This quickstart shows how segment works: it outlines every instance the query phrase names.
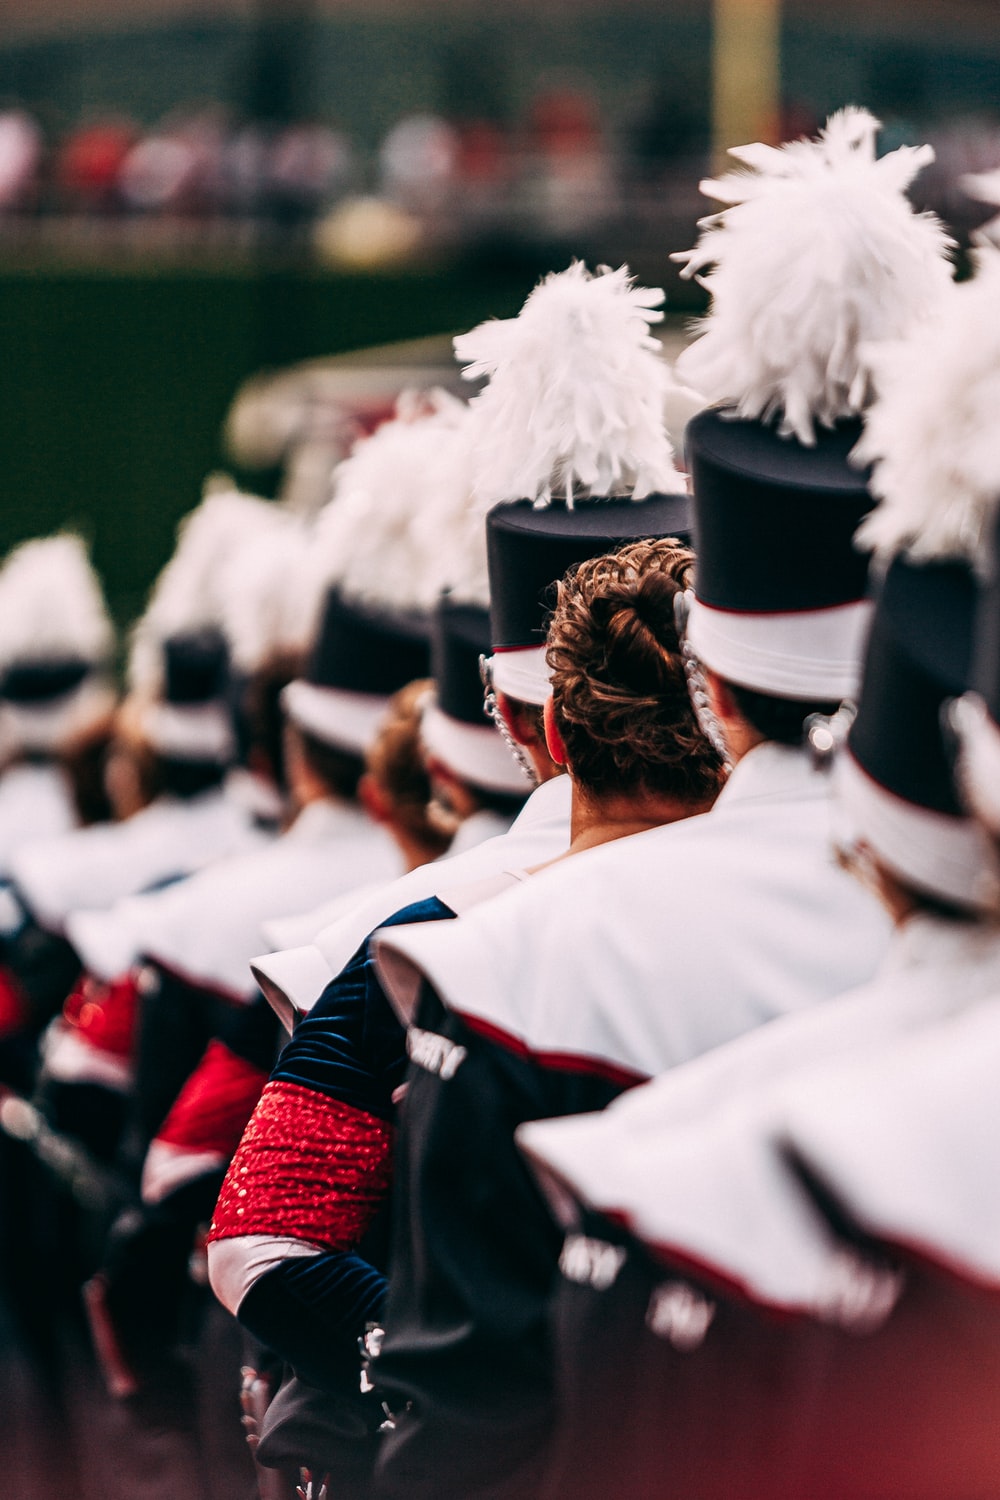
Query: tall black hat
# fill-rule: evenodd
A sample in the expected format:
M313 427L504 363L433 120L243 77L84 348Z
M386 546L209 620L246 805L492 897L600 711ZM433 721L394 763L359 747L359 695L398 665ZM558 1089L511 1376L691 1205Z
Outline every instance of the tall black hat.
M490 621L494 652L492 668L494 685L514 699L541 705L549 695L549 676L545 658L545 641L559 580L582 562L644 538L673 537L687 543L691 533L691 502L685 494L651 495L643 500L589 498L578 500L571 509L558 505L537 509L528 501L495 507L486 518L490 588Z
M845 420L818 432L813 447L778 432L777 425L739 419L733 408L706 410L692 419L686 431L686 453L694 497L694 529L697 558L695 596L687 626L692 647L701 660L724 678L776 697L839 700L855 692L862 646L871 611L867 599L867 557L854 546L854 535L873 502L867 486L868 475L849 461L861 432L860 420Z
M991 863L985 836L963 810L956 787L946 717L946 706L969 686L977 586L968 564L957 561L916 563L897 556L888 571L876 603L858 707L838 769L841 802L853 837L864 842L882 863L911 887L939 899L970 908L993 896L984 879Z
M524 774L491 721L486 717L480 666L481 658L490 651L491 635L489 612L481 607L459 603L443 597L434 616L432 638L432 671L436 694L423 713L421 736L427 753L472 786L511 795L526 794L528 789Z
M0 753L54 752L109 713L116 699L108 678L114 632L82 539L68 533L26 542L12 551L0 570Z
M864 528L863 539L886 557L904 547L914 559L963 559L970 565L979 586L970 666L947 713L958 742L958 780L964 801L995 834L1000 834L1000 446L995 419L1000 382L1000 253L980 250L973 279L952 286L943 306L911 331L904 341L879 351L874 362L878 396L869 413L864 440L865 456L874 460L872 486L881 501Z
M189 762L227 763L235 757L236 739L230 692L229 653L225 637L218 627L205 625L195 629L176 631L162 642L162 691L157 701L147 707L143 720L145 733L157 752L168 759Z
M876 157L877 122L864 110L846 109L831 117L818 139L774 148L760 144L732 150L742 169L700 185L724 210L706 220L696 249L679 256L687 276L699 275L713 299L700 335L678 359L677 374L714 404L689 425L686 446L695 502L696 582L688 629L692 648L708 667L737 684L785 699L835 700L854 694L870 609L865 600L865 562L853 549L852 535L871 505L864 472L853 472L849 460L870 395L871 346L900 336L944 296L951 279L947 238L935 220L913 213L905 188L934 153L927 147Z
M565 271L545 278L529 296L517 318L486 323L454 341L469 378L488 376L488 384L470 403L475 440L471 470L473 493L488 512L486 522L494 685L515 699L540 705L550 695L544 641L559 579L583 561L645 537L675 536L686 540L690 531L690 507L665 428L664 407L673 382L649 326L661 320L662 291L635 286L626 267L593 276L577 261Z
M427 618L421 615L398 613L347 600L336 587L327 590L318 631L303 676L285 687L281 700L290 718L304 731L335 747L362 755L370 746L391 695L411 681L429 675L430 650Z
M963 801L995 837L1000 837L1000 518L999 514L994 527L988 576L981 582L977 606L970 689L950 706L949 723L958 743L958 777Z

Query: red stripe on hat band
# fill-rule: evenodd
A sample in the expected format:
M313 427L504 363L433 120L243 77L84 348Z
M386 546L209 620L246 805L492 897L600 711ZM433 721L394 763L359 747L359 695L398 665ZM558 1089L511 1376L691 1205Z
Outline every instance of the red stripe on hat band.
M300 1085L276 1081L267 1084L230 1167L217 1204L210 1240L257 1234L303 1239L341 1252L357 1245L388 1191L391 1180L392 1129L385 1122Z
M866 602L867 597L864 593L846 600L824 605L810 605L786 609L745 609L730 605L718 605L709 603L699 596L695 589L695 597L700 608L717 614L743 617L783 619L803 615L818 615L851 608Z
M208 1046L202 1060L181 1091L157 1135L157 1140L172 1147L194 1152L214 1152L228 1160L236 1149L267 1081L267 1073L234 1053L220 1041L214 1040Z

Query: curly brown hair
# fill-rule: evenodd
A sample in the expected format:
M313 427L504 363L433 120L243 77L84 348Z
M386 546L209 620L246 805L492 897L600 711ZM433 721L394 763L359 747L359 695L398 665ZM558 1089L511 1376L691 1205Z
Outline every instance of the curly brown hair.
M699 805L713 801L724 780L724 766L697 724L689 697L674 614L674 600L690 584L695 555L674 538L638 541L616 552L586 561L562 579L549 631L547 658L552 677L555 721L564 742L571 772L582 790L598 796L652 794L670 796Z

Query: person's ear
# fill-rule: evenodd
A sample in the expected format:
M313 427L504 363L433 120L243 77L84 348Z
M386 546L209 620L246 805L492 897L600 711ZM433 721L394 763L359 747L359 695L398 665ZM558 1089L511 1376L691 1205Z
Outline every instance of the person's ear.
M543 720L546 744L550 757L556 765L567 766L568 760L565 744L556 720L554 700L551 695L545 702L543 709Z
M370 771L366 771L359 780L357 796L362 806L374 822L382 824L390 822L391 810L388 799L382 787L376 778Z

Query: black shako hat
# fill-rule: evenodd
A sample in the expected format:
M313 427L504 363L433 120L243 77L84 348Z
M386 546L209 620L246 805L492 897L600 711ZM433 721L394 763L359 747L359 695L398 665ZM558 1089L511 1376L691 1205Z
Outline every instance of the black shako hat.
M433 620L431 653L435 695L424 711L421 733L426 751L463 780L485 790L515 795L527 795L528 787L523 772L485 712L480 660L489 653L491 641L490 614L485 608L457 602L445 595L440 601Z
M971 570L964 562L940 561L917 563L898 556L891 564L877 598L867 650L858 708L839 767L840 797L856 837L866 843L887 867L910 885L927 894L963 906L976 906L985 894L984 879L990 864L986 840L977 826L964 815L956 787L946 713L949 702L965 690L970 680L976 587Z
M57 659L19 662L13 663L0 673L0 698L10 703L26 706L35 706L55 701L74 691L95 668L95 664L78 657L68 655Z
M226 698L229 680L229 655L226 640L221 630L213 627L205 627L199 630L179 632L168 637L163 644L164 672L164 700L177 705L196 705Z
M223 631L211 625L196 629L175 631L162 640L163 684L161 697L147 708L144 722L146 734L158 754L169 760L215 764L228 762L235 757L236 739L230 696L229 651Z
M691 500L683 494L652 495L642 500L588 497L577 500L572 509L556 503L540 509L527 500L495 506L486 517L494 685L510 697L540 705L549 697L548 670L545 661L545 641L559 580L580 563L644 538L674 537L686 544L691 541Z
M775 425L735 418L732 407L707 409L694 417L686 428L686 454L693 492L696 583L687 632L694 651L708 667L730 681L777 697L837 701L854 693L871 606L866 599L868 560L854 545L854 534L873 503L868 487L869 472L850 463L849 456L861 434L860 420L843 420L830 429L817 427L814 447L778 433Z
M963 802L996 838L1000 838L1000 516L998 512L990 540L992 551L987 576L980 581L975 620L970 690L949 707L949 722L957 743L957 777Z
M287 714L303 731L334 747L362 755L371 744L391 695L415 679L428 677L430 666L429 621L422 615L392 612L347 599L333 586L326 594L318 630L303 676L286 686L281 698Z

